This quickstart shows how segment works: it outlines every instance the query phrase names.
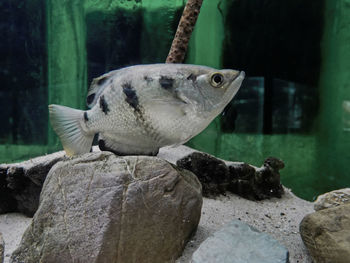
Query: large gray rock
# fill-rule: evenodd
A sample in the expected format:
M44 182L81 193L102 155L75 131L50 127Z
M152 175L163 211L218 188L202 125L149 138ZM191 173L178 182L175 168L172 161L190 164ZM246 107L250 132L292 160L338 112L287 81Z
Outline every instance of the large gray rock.
M1 232L0 235L0 263L2 263L4 259L4 255L5 245Z
M308 215L303 219L300 225L300 230L301 236L305 244L314 260L315 263L349 263L350 259L350 204L346 204L335 207L321 210Z
M38 207L40 193L47 174L53 165L59 161L64 159L64 152L58 152L56 153L39 157L23 162L12 164L0 164L0 214L11 212L21 212L28 216L33 216Z
M195 231L199 222L202 204L201 187L195 175L187 171L180 171L167 162L154 157L139 156L119 157L107 152L87 154L77 158L57 163L50 171L45 182L40 198L40 204L31 224L24 234L20 246L11 256L12 262L114 262L122 263L129 262L144 262L155 263L173 262L181 254L186 242Z
M335 190L321 195L319 196L318 197L314 203L314 208L316 211L324 209L338 206L343 204L350 203L350 188L345 188L343 189Z
M281 245L274 239L270 235L260 232L256 229L238 220L234 220L216 232L202 243L198 249L194 253L192 259L192 263L289 263L289 254L286 248Z

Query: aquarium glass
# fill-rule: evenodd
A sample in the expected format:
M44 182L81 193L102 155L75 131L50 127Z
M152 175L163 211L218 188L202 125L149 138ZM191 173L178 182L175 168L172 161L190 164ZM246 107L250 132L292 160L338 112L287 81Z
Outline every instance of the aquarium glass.
M327 191L348 186L350 181L347 165L350 161L350 8L348 0L203 0L203 6L191 39L185 62L221 68L233 68L245 71L247 77L236 97L205 131L186 144L190 146L228 160L246 162L260 167L266 157L272 156L282 159L286 166L281 172L281 181L300 197L312 200L319 194ZM179 0L0 0L0 31L2 38L0 45L0 121L0 162L15 162L62 149L57 137L49 126L47 105L53 103L82 109L86 108L85 97L91 80L108 71L130 65L150 63L161 63L165 61L179 20L186 1Z

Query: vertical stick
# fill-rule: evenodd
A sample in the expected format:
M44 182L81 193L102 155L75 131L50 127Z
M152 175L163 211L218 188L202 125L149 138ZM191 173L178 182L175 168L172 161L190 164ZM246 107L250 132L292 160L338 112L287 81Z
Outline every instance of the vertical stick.
M182 63L184 59L192 32L198 17L203 0L188 0L179 23L173 42L166 60L166 63Z

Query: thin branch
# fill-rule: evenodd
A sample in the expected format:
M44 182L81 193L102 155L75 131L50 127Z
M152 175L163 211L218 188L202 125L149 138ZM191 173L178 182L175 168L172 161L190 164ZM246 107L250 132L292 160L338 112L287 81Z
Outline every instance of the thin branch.
M165 63L182 63L184 59L187 49L190 38L196 22L202 5L203 0L188 0L179 23L174 39L167 58Z

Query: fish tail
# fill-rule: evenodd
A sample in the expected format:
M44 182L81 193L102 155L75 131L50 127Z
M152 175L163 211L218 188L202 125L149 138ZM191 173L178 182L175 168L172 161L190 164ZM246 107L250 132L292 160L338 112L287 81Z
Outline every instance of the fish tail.
M49 111L50 121L53 128L59 137L65 151L68 156L72 156L89 152L92 146L94 135L93 133L88 133L84 131L81 124L84 119L84 111L71 108L63 106L53 104L49 106Z

